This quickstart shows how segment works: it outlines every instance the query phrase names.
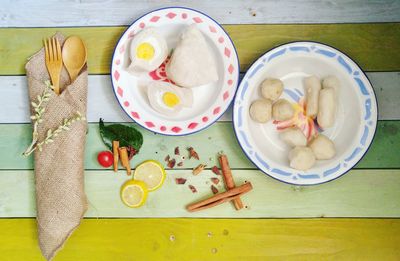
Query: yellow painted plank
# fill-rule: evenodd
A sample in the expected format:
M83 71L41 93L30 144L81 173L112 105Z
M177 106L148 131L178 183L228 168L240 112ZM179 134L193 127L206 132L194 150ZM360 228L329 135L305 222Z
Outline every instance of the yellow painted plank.
M400 259L400 219L288 219L284 220L270 219L251 220L247 219L234 220L224 219L86 219L70 238L62 251L56 256L55 261L70 260L78 261L125 260L383 260L387 261ZM37 242L36 225L34 219L1 219L0 224L0 251L2 260L45 260L41 257Z
M225 25L224 27L231 36L237 48L243 72L247 69L250 63L270 48L287 42L299 40L310 40L322 42L333 46L345 52L359 63L364 70L371 71L387 71L400 70L400 23L372 23L370 24L334 24L292 25ZM41 47L43 38L48 37L58 31L68 35L76 34L82 37L87 44L89 53L89 73L94 74L103 74L108 73L113 49L119 37L127 27L78 27L76 28L0 28L0 74L6 75L25 74L24 65L28 57Z

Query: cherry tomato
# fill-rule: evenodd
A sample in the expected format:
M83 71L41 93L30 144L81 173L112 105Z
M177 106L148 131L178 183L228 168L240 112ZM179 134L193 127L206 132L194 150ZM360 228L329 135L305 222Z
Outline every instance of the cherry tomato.
M97 159L100 165L106 168L107 168L113 165L113 154L109 151L103 151L98 154Z

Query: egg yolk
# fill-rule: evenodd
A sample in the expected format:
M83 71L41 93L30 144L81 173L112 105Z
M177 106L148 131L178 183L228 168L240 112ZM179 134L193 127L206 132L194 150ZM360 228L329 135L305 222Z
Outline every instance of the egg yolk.
M146 60L148 61L154 57L154 53L155 51L152 45L146 42L139 44L136 50L136 56L141 59Z
M164 104L168 106L169 107L174 107L179 104L180 101L178 96L176 94L169 92L165 92L163 95L163 100Z

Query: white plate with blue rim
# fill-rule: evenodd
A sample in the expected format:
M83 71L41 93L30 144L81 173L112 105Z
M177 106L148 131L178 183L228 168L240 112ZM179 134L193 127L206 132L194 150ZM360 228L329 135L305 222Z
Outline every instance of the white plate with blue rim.
M360 161L367 151L371 144L375 134L378 114L376 96L369 80L359 66L345 54L330 46L315 42L292 42L272 49L259 58L249 69L241 82L236 95L233 108L233 120L235 133L241 147L247 156L261 171L278 180L287 183L297 185L312 185L324 183L335 179L347 172ZM312 168L306 171L295 170L289 166L288 154L291 148L279 139L279 129L281 123L274 121L262 124L252 120L249 115L249 109L251 102L261 97L259 85L266 78L278 78L284 83L284 91L281 97L288 100L298 109L304 109L304 94L303 79L314 74L321 79L330 75L334 75L339 79L340 87L338 94L338 105L334 127L321 131L313 122L311 125L297 119L293 122L301 122L306 125L300 128L314 128L328 137L334 142L336 149L336 156L329 160L318 160Z

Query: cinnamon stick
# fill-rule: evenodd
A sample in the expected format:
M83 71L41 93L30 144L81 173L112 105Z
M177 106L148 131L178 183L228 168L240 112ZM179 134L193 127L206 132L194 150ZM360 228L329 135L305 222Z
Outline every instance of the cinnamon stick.
M114 170L114 172L117 172L118 170L119 154L119 141L116 140L112 142L113 154L114 160L113 164Z
M227 197L203 206L198 207L194 209L188 209L188 211L193 212L194 212L206 209L211 208L218 205L222 204L226 202L231 201L237 198L246 193L246 192L242 193L241 193L236 196Z
M121 158L121 163L124 168L126 168L127 174L127 175L131 175L131 169L128 155L127 148L125 147L121 147L117 150L119 150L120 160Z
M227 157L225 154L220 153L219 156L219 161L221 168L224 181L226 189L229 190L235 188L235 184L233 179L232 174ZM233 200L234 207L235 205L236 210L239 210L243 208L244 206L239 196Z
M187 210L191 212L192 212L209 208L223 203L229 201L234 200L246 193L252 190L252 185L249 181L247 183L229 190L225 192L217 194L209 198L192 204L187 206Z

